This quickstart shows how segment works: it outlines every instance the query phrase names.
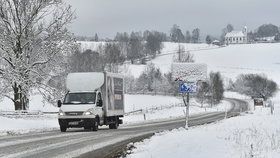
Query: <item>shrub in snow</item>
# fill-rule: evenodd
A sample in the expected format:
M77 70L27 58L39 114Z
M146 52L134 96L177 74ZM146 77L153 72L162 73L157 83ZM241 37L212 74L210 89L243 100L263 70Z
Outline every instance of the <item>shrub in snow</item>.
M253 74L245 74L238 76L238 77L235 83L235 90L240 93L251 97L263 98L266 100L271 97L277 92L278 88L278 87L277 83L271 80L267 79L268 78L263 75Z

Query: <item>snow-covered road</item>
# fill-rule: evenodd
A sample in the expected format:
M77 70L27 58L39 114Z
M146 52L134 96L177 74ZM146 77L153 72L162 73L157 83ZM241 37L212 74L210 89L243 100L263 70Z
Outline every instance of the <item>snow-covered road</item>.
M165 121L157 122L152 122L145 124L123 125L117 130L110 130L107 128L102 128L97 132L86 131L79 129L73 129L68 132L64 133L57 131L43 132L45 133L28 134L16 136L0 137L0 157L70 157L80 156L85 157L107 156L109 155L104 155L104 150L108 154L112 154L116 148L113 146L120 143L124 145L122 142L136 138L136 137L147 136L156 132L182 127L184 126L184 118ZM213 122L219 120L224 119L224 112L214 112L210 113L193 115L190 119L190 125L193 126ZM233 116L237 115L241 108L245 111L247 104L244 102L239 100L229 99L228 100L234 107L229 111L228 116ZM97 151L103 152L101 154Z

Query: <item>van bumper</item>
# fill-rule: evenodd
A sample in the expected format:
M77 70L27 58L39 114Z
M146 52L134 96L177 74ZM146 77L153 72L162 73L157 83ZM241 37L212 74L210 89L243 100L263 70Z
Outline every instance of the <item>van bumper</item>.
M58 119L59 125L65 127L69 128L78 127L78 128L81 127L90 127L94 125L95 118L64 118L62 119Z

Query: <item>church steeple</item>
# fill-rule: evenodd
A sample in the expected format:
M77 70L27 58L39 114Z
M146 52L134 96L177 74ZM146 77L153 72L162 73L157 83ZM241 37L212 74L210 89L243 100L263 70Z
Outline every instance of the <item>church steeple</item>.
M247 35L248 30L246 25L245 27L244 25L244 27L242 32L246 35Z

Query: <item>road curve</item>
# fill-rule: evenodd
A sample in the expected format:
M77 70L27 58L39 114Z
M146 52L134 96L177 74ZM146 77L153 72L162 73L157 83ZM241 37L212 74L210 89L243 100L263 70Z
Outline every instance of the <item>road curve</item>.
M138 141L151 136L156 132L159 132L165 130L170 130L175 128L184 127L185 122L184 118L177 118L179 119L165 120L167 121L154 122L143 124L126 125L120 126L120 128L116 130L110 130L107 128L102 128L96 132L86 131L79 129L68 130L70 132L62 133L56 129L56 131L28 134L16 136L12 136L0 137L0 157L10 158L27 157L33 157L31 158L39 157L41 158L48 157L111 157L114 155L130 142ZM221 120L225 118L225 112L213 112L211 113L198 114L190 117L190 126L194 126L213 122ZM232 108L228 111L227 116L231 117L239 115L241 111L246 111L248 107L246 102L241 100L227 98L226 100L232 104Z

